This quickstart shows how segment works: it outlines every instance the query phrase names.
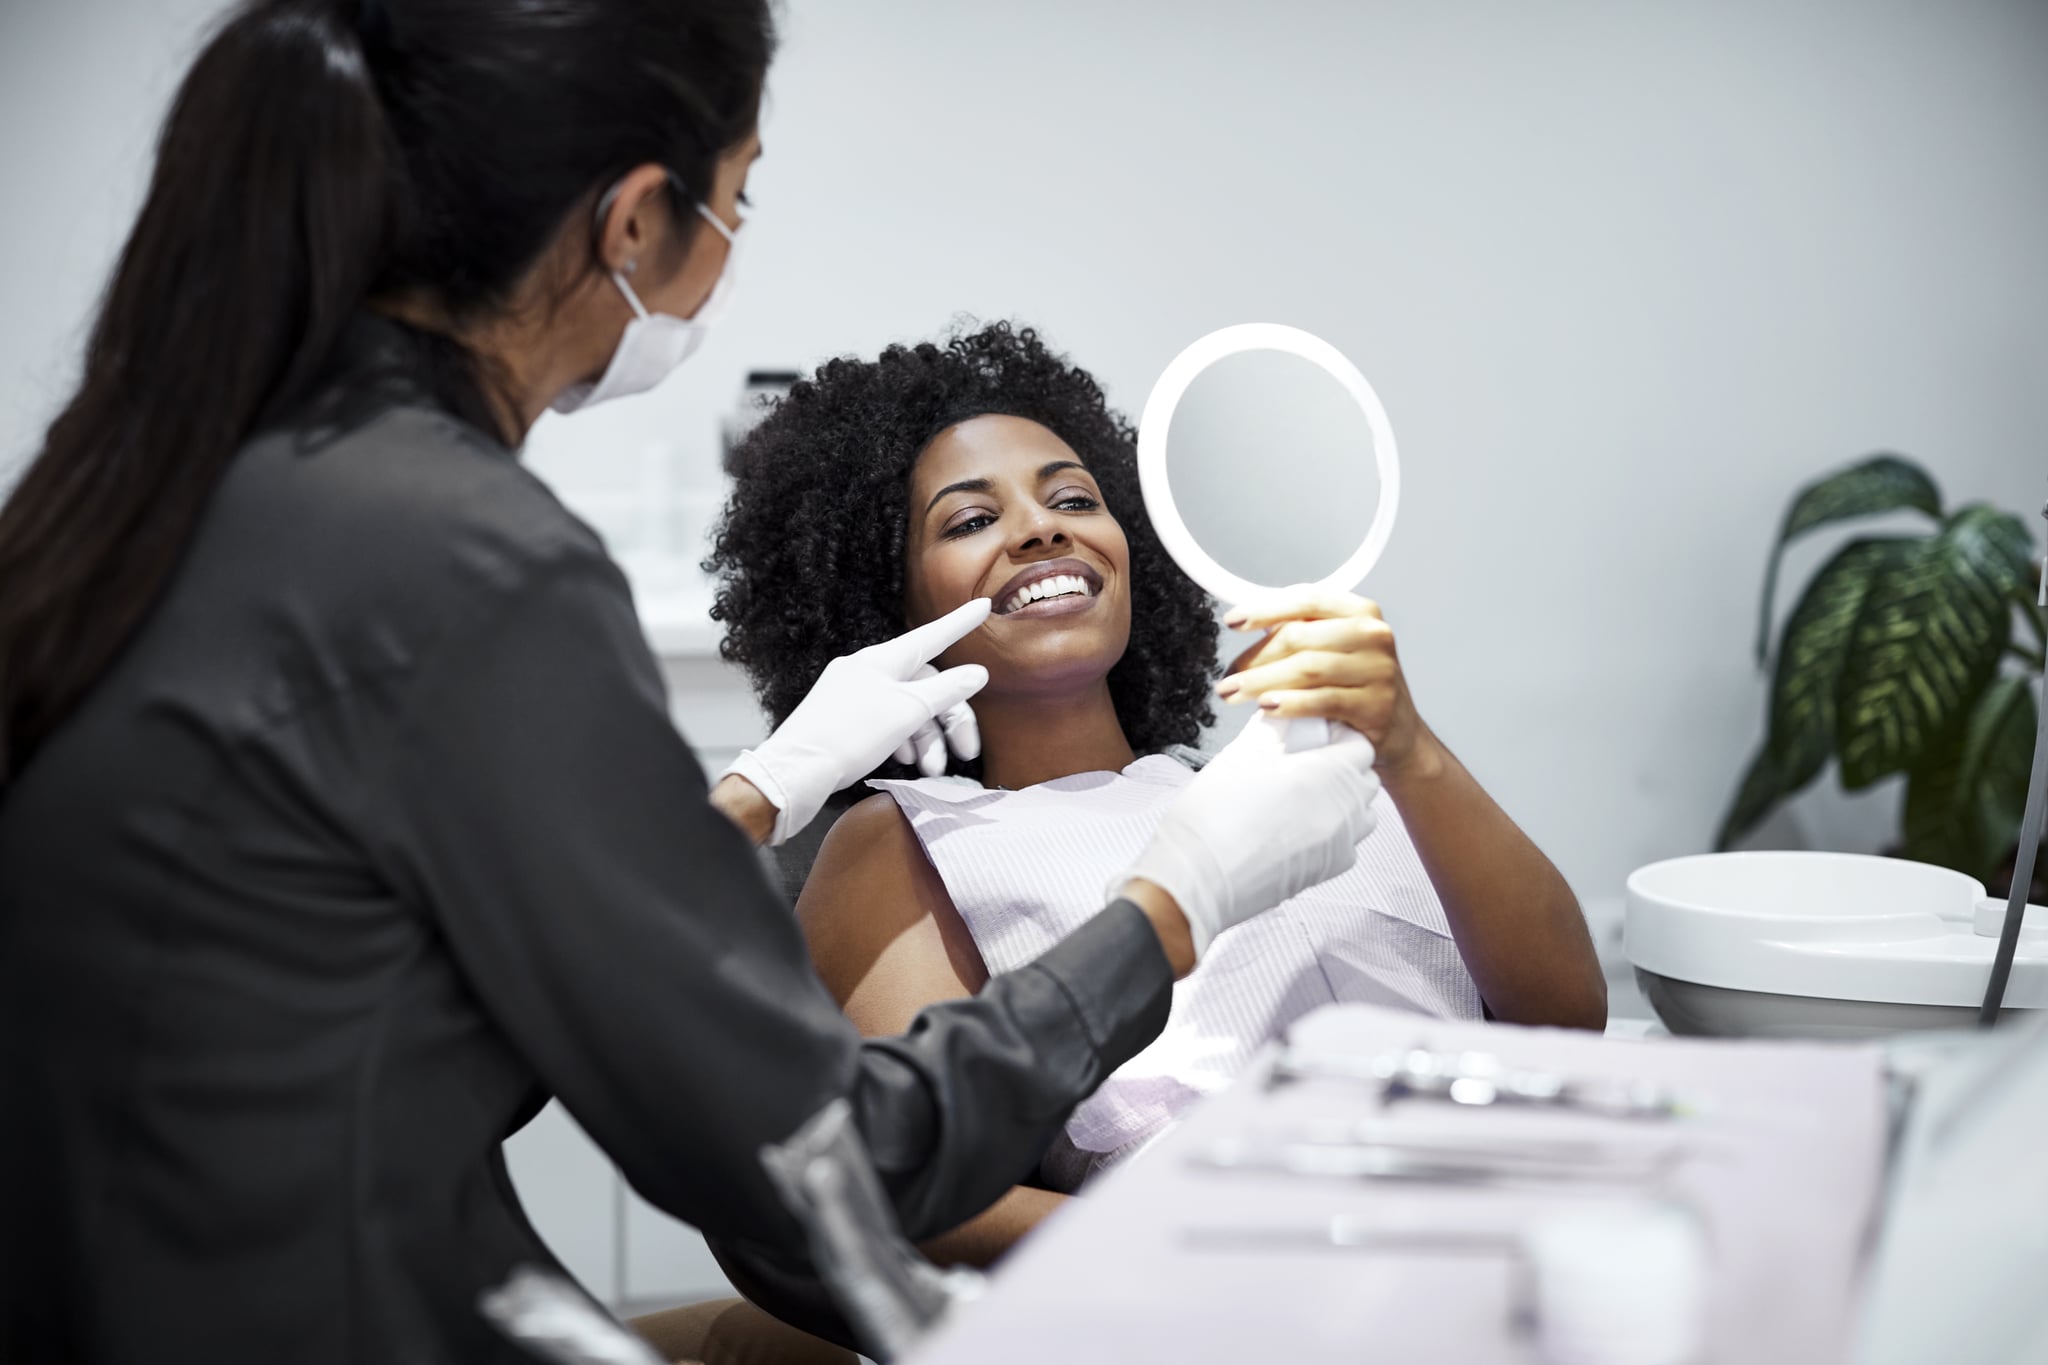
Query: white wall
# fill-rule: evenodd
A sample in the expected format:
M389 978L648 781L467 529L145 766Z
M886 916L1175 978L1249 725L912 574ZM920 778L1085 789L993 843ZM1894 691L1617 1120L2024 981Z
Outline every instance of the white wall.
M145 190L155 134L172 91L197 48L198 34L222 6L213 0L0 0L0 239L0 462L0 493L30 456L74 380L88 318Z
M1289 321L1322 333L1359 362L1388 405L1405 460L1402 518L1370 592L1385 603L1423 712L1592 900L1615 895L1631 867L1706 844L1761 724L1764 690L1748 659L1765 550L1794 487L1826 468L1884 447L1922 458L1953 500L1991 499L2033 518L2048 487L2048 10L2029 0L1526 4L1035 0L1031 5L793 1L776 73L737 308L700 360L642 407L605 415L602 440L570 425L535 433L536 458L567 474L625 432L669 434L702 451L747 366L813 361L934 333L957 311L1034 320L1134 410L1169 357L1206 329L1251 318ZM1894 794L1806 804L1808 838L1875 848L1893 820ZM1817 551L1788 565L1795 588ZM1272 488L1275 526L1290 489Z

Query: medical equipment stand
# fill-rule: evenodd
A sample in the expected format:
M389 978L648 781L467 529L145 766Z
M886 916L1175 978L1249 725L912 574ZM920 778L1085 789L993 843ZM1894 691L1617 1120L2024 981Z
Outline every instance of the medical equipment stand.
M1997 1022L2032 884L2035 861L2041 839L2044 815L2044 798L2048 798L2048 661L2044 661L2044 685L2037 707L2037 728L2028 794L2024 811L2011 889L1987 991L1979 1015L1979 1027L1989 1028ZM2040 588L2035 609L2048 608L2048 553L2043 556ZM2042 516L2048 520L2048 503L2043 503Z

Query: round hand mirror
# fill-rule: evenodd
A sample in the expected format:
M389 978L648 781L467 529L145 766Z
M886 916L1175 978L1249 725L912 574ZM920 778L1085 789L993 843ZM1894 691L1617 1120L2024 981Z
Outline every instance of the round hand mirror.
M1390 539L1398 504L1399 468L1394 437L1383 407L1361 371L1333 346L1310 333L1281 324L1253 323L1224 328L1194 341L1167 366L1144 405L1138 430L1138 469L1148 513L1161 542L1184 573L1228 606L1294 583L1349 590L1363 581ZM1298 748L1327 739L1327 726L1314 721L1290 725L1287 747Z

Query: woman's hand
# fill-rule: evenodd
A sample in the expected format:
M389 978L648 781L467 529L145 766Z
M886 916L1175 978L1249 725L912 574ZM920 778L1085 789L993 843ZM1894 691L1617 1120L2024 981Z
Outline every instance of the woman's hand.
M1279 719L1321 718L1349 725L1364 734L1377 749L1376 769L1389 780L1431 761L1438 745L1416 710L1398 659L1394 636L1375 602L1352 593L1303 585L1281 590L1238 605L1224 617L1232 629L1267 631L1265 637L1238 656L1216 688L1218 696L1231 703L1254 702Z
M1273 716L1338 720L1364 733L1379 751L1376 766L1442 904L1461 954L1491 1015L1506 1021L1599 1029L1605 1025L1605 982L1576 898L1558 871L1422 721L1415 709L1397 657L1394 638L1375 603L1350 593L1298 585L1239 605L1224 618L1233 628L1269 632L1235 661L1217 692L1231 701L1256 701Z
M967 758L979 754L978 730L965 701L987 683L987 668L973 663L937 672L929 661L985 622L992 604L982 597L892 639L832 660L798 707L759 746L743 751L721 777L721 786L736 775L750 785L777 810L767 840L779 845L810 822L833 793L857 780L894 753L905 763L917 758L926 773L942 772L948 744ZM729 806L721 805L746 830L755 826ZM728 795L745 793L726 786Z

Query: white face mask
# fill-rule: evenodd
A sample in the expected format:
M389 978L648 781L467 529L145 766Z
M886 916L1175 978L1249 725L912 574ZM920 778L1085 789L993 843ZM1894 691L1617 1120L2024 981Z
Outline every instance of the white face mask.
M568 414L605 401L650 391L694 353L730 301L739 250L739 235L700 202L695 211L728 241L726 257L710 293L690 318L648 312L623 275L613 271L611 278L635 312L601 377L594 383L579 382L563 392L550 404L555 412Z

